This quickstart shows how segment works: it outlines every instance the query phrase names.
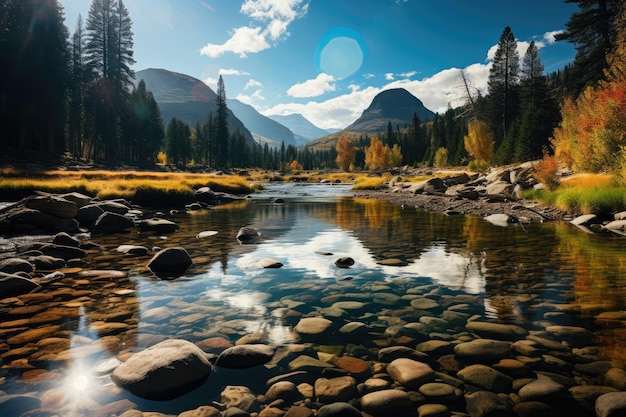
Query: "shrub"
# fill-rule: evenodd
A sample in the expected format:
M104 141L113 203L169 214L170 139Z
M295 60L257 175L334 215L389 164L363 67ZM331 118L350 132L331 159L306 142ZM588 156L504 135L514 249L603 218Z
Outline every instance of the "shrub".
M468 165L468 169L471 171L476 172L483 173L487 172L490 166L489 163L483 160L479 159L476 159L471 161Z
M446 148L442 147L440 147L436 152L433 163L435 167L442 168L447 167L448 165L448 152Z
M534 176L537 180L545 185L547 189L551 191L557 189L560 184L558 173L559 168L558 163L556 157L545 154L543 158L535 168Z

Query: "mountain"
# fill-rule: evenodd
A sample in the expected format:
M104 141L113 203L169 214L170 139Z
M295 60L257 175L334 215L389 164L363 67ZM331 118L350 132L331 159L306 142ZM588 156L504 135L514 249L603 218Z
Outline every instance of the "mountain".
M384 91L375 96L371 104L362 114L359 118L344 130L372 133L381 132L385 132L390 121L394 129L398 125L401 127L412 122L413 116L416 113L422 123L433 120L436 114L426 108L421 101L406 90L401 88L397 88Z
M334 133L331 131L322 129L316 126L303 116L300 114L292 114L288 115L270 115L269 118L274 120L289 128L294 134L296 142L298 146L303 145L309 141L328 135L330 133Z
M167 70L152 68L136 72L136 83L143 79L148 90L152 92L156 101L159 106L165 127L173 117L183 121L193 128L199 123L204 124L207 120L210 113L216 115L216 93L201 81L188 75L172 72ZM231 133L238 128L245 138L247 143L251 145L255 143L251 133L242 122L233 113L229 108L228 115L228 126Z
M227 99L227 106L244 124L251 132L256 142L262 145L266 143L271 147L280 147L283 142L287 146L297 146L294 134L291 130L280 123L259 113L251 106L243 103L236 99Z

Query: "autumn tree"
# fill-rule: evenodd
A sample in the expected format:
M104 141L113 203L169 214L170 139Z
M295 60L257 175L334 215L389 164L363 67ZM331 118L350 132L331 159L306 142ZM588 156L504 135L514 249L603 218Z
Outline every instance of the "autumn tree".
M390 151L389 147L385 146L378 137L372 135L370 145L366 148L365 153L365 166L371 170L384 169L389 166L389 155Z
M338 141L336 145L336 149L337 153L336 162L339 167L344 171L349 171L352 164L354 163L356 154L357 148L353 142L345 136L341 136Z
M464 146L469 155L476 159L489 163L492 161L494 153L494 146L493 133L486 122L479 120L473 120L468 123L468 134L464 138Z
M558 159L576 171L599 172L607 170L615 172L625 167L626 127L626 81L608 83L606 86L594 88L589 87L583 91L576 100L568 99L564 102L561 110L562 120L558 128L554 132L553 146Z

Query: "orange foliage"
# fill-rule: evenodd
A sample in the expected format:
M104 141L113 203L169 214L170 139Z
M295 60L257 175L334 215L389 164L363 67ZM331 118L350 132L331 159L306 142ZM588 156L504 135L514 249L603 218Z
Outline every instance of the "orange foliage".
M296 172L298 170L300 166L297 160L293 160L289 165L292 172Z
M550 190L554 190L559 187L558 171L559 167L556 157L545 154L542 160L535 168L534 176L537 180L541 182Z
M341 136L336 145L337 155L336 162L341 169L345 171L349 171L350 166L354 163L357 149L353 142L345 136Z
M624 166L624 161L626 141L626 81L604 83L602 87L594 88L589 87L574 101L568 98L561 107L562 121L559 126L554 132L553 143L555 154L560 161L570 166L576 171L599 172L609 170L616 171Z
M372 136L371 139L370 146L366 148L365 153L365 164L370 170L383 169L389 167L389 157L390 151L389 147L384 145L376 136Z

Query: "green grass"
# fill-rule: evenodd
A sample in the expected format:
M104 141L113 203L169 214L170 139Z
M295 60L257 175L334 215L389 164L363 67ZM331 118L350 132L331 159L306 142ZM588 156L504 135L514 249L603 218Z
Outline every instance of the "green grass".
M584 185L562 186L556 190L552 191L540 190L529 190L525 192L524 197L537 200L545 204L550 205L571 213L580 214L588 214L590 213L607 216L615 212L626 210L626 187L610 183L605 185Z

